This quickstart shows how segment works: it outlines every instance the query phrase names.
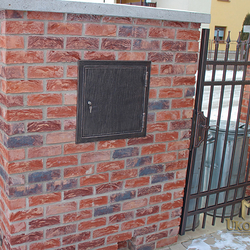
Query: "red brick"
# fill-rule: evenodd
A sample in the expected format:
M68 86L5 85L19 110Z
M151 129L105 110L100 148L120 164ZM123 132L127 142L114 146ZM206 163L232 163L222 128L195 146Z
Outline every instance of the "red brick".
M149 92L149 99L157 98L157 90L155 89L150 89Z
M93 162L105 161L110 160L110 152L96 152L92 153L86 153L81 155L81 162L82 164L86 163Z
M46 232L46 238L50 238L63 235L67 234L71 234L76 232L76 224L71 224L73 225L68 225L55 228L47 229Z
M34 241L38 241L43 239L43 232L41 231L37 232L32 232L27 234L15 235L10 238L10 244L13 245L21 244Z
M186 74L189 75L195 75L198 69L198 68L197 64L189 64L191 65L186 65Z
M118 60L145 60L146 58L146 53L144 52L118 52Z
M180 170L176 172L176 179L182 179L186 178L186 169L182 170Z
M20 36L0 36L0 43L1 47L8 49L23 49L24 47L24 37ZM2 40L2 45L1 43Z
M36 206L49 203L60 202L61 200L61 193L50 193L52 194L39 195L37 196L29 197L29 206Z
M99 184L107 182L109 182L109 174L107 173L103 174L101 174L88 176L80 178L80 186L84 186L91 185Z
M64 97L64 104L67 105L76 105L77 103L77 95L75 94L65 94Z
M180 87L179 89L177 88L163 88L165 89L160 89L159 96L159 98L175 98L182 97L183 95L183 91Z
M2 91L6 93L24 93L33 92L31 93L38 92L42 92L43 90L43 82L40 80L32 80L24 81L26 80L21 80L19 81L2 81Z
M29 122L27 125L27 131L30 132L46 132L58 130L61 130L61 121L57 120L52 120L54 121L49 121L33 122Z
M128 212L126 212L113 215L112 214L109 218L109 224L119 223L120 222L133 219L134 217L134 212L132 211Z
M9 79L13 79L24 78L24 67L22 66L3 66L1 71L1 67L0 69L0 76L3 75L1 76L7 79L7 80ZM1 72L2 70L2 74Z
M173 244L177 242L178 236L173 236L175 237L170 237L162 239L158 241L156 247L158 248Z
M28 37L28 48L31 49L62 49L64 44L64 38L62 37L53 37L35 36L32 36Z
M173 199L177 199L185 197L184 196L184 190L182 190L174 192Z
M90 239L90 236L91 232L82 232L82 233L71 235L70 235L63 237L63 245L74 244L72 243L80 242L84 242L86 240Z
M169 77L151 77L150 82L150 86L153 87L169 86L171 86L171 79L173 78Z
M82 175L93 174L94 170L94 165L84 165L86 166L82 166L72 167L64 169L64 177L67 178L80 176Z
M135 138L129 139L128 142L128 146L132 145L143 144L149 143L153 143L154 139L154 136L152 135L148 135L147 137Z
M181 225L180 224L181 218L177 218L170 221L162 222L160 224L159 230L162 230L177 226Z
M58 118L71 117L75 117L76 115L76 106L65 106L61 107L51 107L47 108L47 117L50 118Z
M195 23L191 22L190 24L190 28L197 29L198 29L202 26L201 25L200 23Z
M82 243L78 245L78 249L81 250L89 249L93 249L97 247L102 246L105 244L105 238L101 238L101 239L94 240L87 242Z
M145 207L146 206L148 202L147 198L143 198L145 199L140 199L129 201L123 203L123 210L129 210L138 208L143 207Z
M60 224L60 216L51 216L53 217L49 217L40 219L36 219L29 222L29 229L34 229L48 226Z
M166 40L162 42L162 50L171 51L186 51L186 47L187 43L186 42L178 41L174 41Z
M188 140L184 141L182 141L172 142L168 143L168 149L166 150L170 151L177 150L181 150L189 148L190 141Z
M179 120L181 116L180 111L159 111L161 112L157 112L156 119L156 121L164 121L175 120Z
M49 12L44 12L32 11L28 11L27 13L27 17L28 19L43 20L63 20L64 16L64 14L63 13Z
M81 211L67 214L63 216L63 222L66 223L77 221L89 218L93 217L92 216L92 211L90 210L83 210L85 211Z
M118 17L104 16L102 21L104 22L111 23L115 23L128 24L132 24L132 20L133 22L132 18L128 17Z
M31 160L33 161L17 162L9 163L7 167L8 167L8 173L11 174L24 173L22 172L34 171L38 170L43 169L43 161L41 160Z
M142 148L141 154L144 155L153 154L163 152L165 152L166 148L166 145L164 144L152 144L154 145L144 146Z
M11 225L10 224L10 228L9 230L11 234L22 232L22 231L26 231L26 224L25 222L21 222L19 223L15 223Z
M149 184L150 178L148 177L142 177L140 178L128 180L126 181L125 188L132 188L137 187L144 186Z
M195 30L177 30L177 34L176 39L181 40L193 40L198 41L200 37L200 32Z
M118 242L117 244L110 246L99 248L96 250L117 250L118 248Z
M42 109L24 109L20 110L20 109L18 110L6 110L2 116L7 121L15 121L32 120L39 120L43 118Z
M149 37L160 38L165 38L174 39L175 35L175 29L163 28L150 28L149 31Z
M182 150L184 151L179 151L178 154L178 159L187 159L189 154L189 150Z
M74 35L82 35L82 24L80 23L67 23L53 22L49 22L48 25L48 34L53 34Z
M95 230L94 232L93 230L93 238L95 238L99 237L104 236L118 232L119 228L119 225L111 225L113 226L109 226L105 228Z
M69 120L64 120L64 130L69 130L76 129L76 119L67 119Z
M116 25L106 25L96 24L88 23L90 24L85 24L85 35L94 36L116 36Z
M48 80L47 83L47 91L64 91L73 90L77 90L77 80L73 79L57 79L55 80Z
M43 52L41 51L6 51L5 57L5 61L3 61L7 64L25 63L43 63L44 61L43 56L44 58Z
M96 194L101 194L109 192L112 192L117 190L121 190L122 188L122 186L123 182L117 182L113 183L110 183L104 184L97 186L96 187Z
M115 181L120 180L131 178L137 177L137 169L131 169L129 170L125 170L113 172L111 175L111 181Z
M174 76L173 82L173 86L194 86L195 82L195 76L190 76L180 77L176 76L175 78Z
M154 214L159 212L159 206L155 206L151 207L139 209L136 211L136 217L146 216L149 215Z
M122 231L127 230L128 230L139 227L144 226L146 221L146 218L141 218L143 219L139 219L127 222L122 223L121 228Z
M48 51L47 54L47 62L76 62L81 59L81 54L80 52L72 51Z
M97 38L79 37L69 37L67 38L66 49L81 49L90 50L94 50L99 48L99 39Z
M47 144L62 143L75 141L75 131L69 131L67 132L58 132L47 134L46 138L46 142Z
M151 68L151 75L158 75L159 71L159 65L153 65L152 63Z
M25 220L39 217L43 216L43 208L41 207L37 208L35 208L27 210L18 211L16 212L12 212L10 215L10 219L9 217L10 222Z
M64 153L67 154L71 154L85 152L93 151L95 148L95 144L93 143L77 144L71 143L73 144L65 144L64 147Z
M64 200L69 199L82 197L90 195L93 195L93 187L83 187L85 188L74 189L66 191L64 191Z
M94 51L85 51L84 54L84 59L87 60L115 60L115 53L113 52Z
M56 146L51 146L43 147L29 148L28 151L28 157L30 158L45 157L57 155L61 154L62 150L60 145Z
M1 25L3 25L2 32L4 34L44 34L44 24L43 22L27 21L6 21Z
M80 201L80 209L88 208L90 207L99 206L106 205L108 202L108 196L100 196L102 197L98 197L86 199Z
M98 150L107 149L115 148L124 147L126 146L126 141L124 140L111 140L107 141L104 141L98 142L98 147L97 145Z
M97 173L102 172L117 170L125 169L124 168L125 162L123 161L113 161L115 162L101 163L97 164L97 167L96 171Z
M170 127L169 130L173 130L186 129L190 129L191 127L191 119L188 120L174 121L170 123Z
M182 160L180 161L179 159L179 161L171 163L167 163L166 166L166 171L171 171L179 169L183 169L187 167L188 161L186 160ZM186 151L189 153L189 150Z
M70 21L88 22L100 22L101 20L101 16L97 15L85 14L67 14L67 20Z
M71 66L67 66L67 77L72 77L76 78L77 76L78 70L77 66L72 65L74 66L69 65Z
M161 123L148 124L147 127L147 132L149 133L157 131L161 132L159 131L167 131L168 127L168 123L166 122L163 122Z
M161 20L149 19L135 19L135 24L140 25L148 25L157 26L161 26L162 22Z
M61 66L29 66L28 69L28 78L58 78L63 77L63 67Z
M176 53L175 58L175 62L180 63L196 63L198 59L198 55L193 53Z
M188 42L188 51L195 52L199 52L199 42Z
M188 28L189 23L187 22L172 21L163 21L163 26L175 27L180 28L180 27L187 28Z
M81 222L78 227L78 229L79 231L91 229L98 227L105 226L106 224L106 218L104 217L102 218L100 218L93 220Z
M23 149L18 149L14 150L9 150L7 155L6 158L7 160L12 161L21 160L25 159L25 150Z
M153 62L172 62L173 60L173 53L159 52L149 52L148 55L148 60L152 61Z
M111 50L130 50L131 48L131 40L127 39L119 39L107 38L103 38L102 41L101 45L101 49L106 50L104 49Z
M183 65L177 65L168 64L164 65L161 65L160 73L163 75L177 75L184 74L185 70L185 66Z
M172 194L170 193L164 193L166 194L155 195L150 197L150 202L148 203L153 204L158 204L163 202L170 201L172 197Z
M63 203L52 205L46 207L46 213L47 217L49 215L55 215L68 212L75 211L77 208L77 203L75 202L66 202L68 203Z
M174 152L170 152L172 153L159 154L154 156L154 163L162 163L176 160L177 156L178 155Z
M30 246L30 249L42 250L55 248L56 247L60 247L61 244L60 239L52 239L44 242L34 243L33 242Z
M26 203L25 198L22 198L13 200L9 200L9 199L6 194L2 191L1 192L2 199L9 209L9 210L24 209L26 207Z
M62 94L37 94L33 95L28 95L27 105L30 106L50 105L58 105L62 104Z
M168 211L173 209L182 207L183 205L183 200L182 199L172 202L164 203L161 207L161 211Z
M48 168L59 167L72 165L76 165L78 164L78 160L77 156L63 156L59 157L51 158L47 159L46 163L46 167Z
M164 220L168 220L170 216L169 213L170 212L166 212L164 213L158 214L156 215L148 216L147 220L147 224L150 224L158 222Z
M160 48L160 41L157 40L153 40L149 41L140 39L135 39L133 43L133 50L159 50Z
M178 132L168 132L164 133L159 133L155 135L155 142L162 142L169 141L178 140Z
M163 192L164 191L166 191L174 189L183 188L185 187L185 180L177 180L177 181L165 183L164 188Z

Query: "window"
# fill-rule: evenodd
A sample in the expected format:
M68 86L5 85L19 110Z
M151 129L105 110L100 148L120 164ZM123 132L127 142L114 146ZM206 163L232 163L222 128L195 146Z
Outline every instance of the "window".
M219 39L220 41L224 41L225 39L226 27L223 27L215 26L214 39L215 40L217 36L217 32L219 32Z

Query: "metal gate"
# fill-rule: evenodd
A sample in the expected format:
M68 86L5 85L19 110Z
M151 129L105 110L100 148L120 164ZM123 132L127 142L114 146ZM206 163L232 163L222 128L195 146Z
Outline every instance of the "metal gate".
M201 222L204 229L207 215L212 216L212 225L214 225L216 217L221 217L222 223L225 217L232 217L240 213L241 202L245 197L247 187L250 186L249 170L250 162L248 149L249 137L250 88L249 37L247 41L241 41L239 36L235 46L234 58L229 57L231 42L229 33L227 40L222 46L225 46L224 56L221 60L218 56L219 46L221 46L218 32L214 42L213 60L208 59L208 52L209 30L205 29L202 32L201 45L195 102L192 124L192 130L188 168L180 233L181 235L185 234L185 230L194 230Z

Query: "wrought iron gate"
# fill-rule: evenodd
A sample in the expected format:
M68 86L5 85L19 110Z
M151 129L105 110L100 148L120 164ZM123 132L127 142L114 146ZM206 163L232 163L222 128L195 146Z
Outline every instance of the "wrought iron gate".
M207 215L212 216L212 224L214 225L216 217L221 217L222 223L225 217L232 217L240 213L241 202L245 197L247 187L250 186L249 170L250 162L248 149L249 137L250 87L250 79L248 74L250 73L249 48L249 37L247 41L241 41L239 36L236 45L234 59L229 58L229 50L231 43L229 33L225 45L225 53L223 59L218 58L218 54L220 43L218 33L214 43L214 51L212 60L207 59L209 35L209 30L205 29L202 33L201 47L194 110L192 122L192 133L190 145L190 151L185 192L184 203L180 233L182 235L189 229L195 230L201 219L203 229L205 226ZM240 52L244 50L244 55Z

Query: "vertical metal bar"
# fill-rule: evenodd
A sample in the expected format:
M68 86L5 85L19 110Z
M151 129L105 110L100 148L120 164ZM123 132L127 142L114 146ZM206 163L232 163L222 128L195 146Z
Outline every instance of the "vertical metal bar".
M184 201L182 215L182 219L180 231L180 235L184 235L186 226L187 216L189 205L190 195L192 182L192 178L194 169L194 164L195 160L196 150L193 146L194 142L194 136L196 124L197 121L196 116L197 110L201 110L201 99L203 91L204 80L205 76L206 64L207 54L209 35L209 29L202 29L201 45L199 63L198 71L197 84L195 100L194 111L194 115L192 119L192 134L190 142L190 148L191 150L189 156L187 173L186 182L186 186L184 191L185 193L183 203Z

